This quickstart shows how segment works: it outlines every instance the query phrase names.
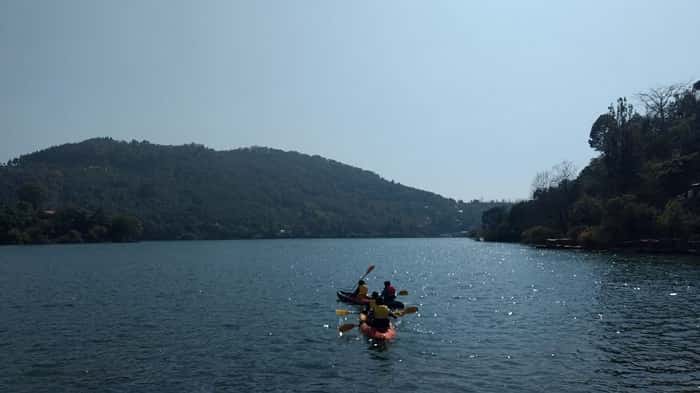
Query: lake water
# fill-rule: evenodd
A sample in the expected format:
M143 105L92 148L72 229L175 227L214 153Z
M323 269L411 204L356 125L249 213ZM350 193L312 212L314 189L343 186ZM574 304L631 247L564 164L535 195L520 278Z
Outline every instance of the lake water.
M594 254L534 249L518 245L481 243L465 239L379 239L371 240L279 240L200 242L161 242L0 248L0 392L364 392L368 391L473 392L698 392L700 383L700 260L685 257ZM419 307L419 313L399 318L397 339L385 349L376 349L354 330L340 337L336 326L355 320L336 317L335 308L352 308L336 302L335 290L350 287L371 263L377 266L368 279L371 290L378 289L386 278L410 293L401 300Z

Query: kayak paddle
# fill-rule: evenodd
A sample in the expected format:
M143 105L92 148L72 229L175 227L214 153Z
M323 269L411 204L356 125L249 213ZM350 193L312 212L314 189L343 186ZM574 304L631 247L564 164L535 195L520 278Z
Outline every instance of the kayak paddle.
M376 265L369 265L368 269L366 271L363 276L362 275L358 281L364 280L368 274L374 270L375 266ZM354 287L353 292L358 288L357 283Z
M398 311L393 314L399 317L410 314L416 313L418 310L418 308L414 306L411 306L401 311ZM337 330L342 333L346 332L352 329L358 325L351 323L341 325ZM336 312L339 316L338 312L344 312L351 313L347 310L336 310Z
M374 270L375 266L376 265L370 265L365 273L360 279L361 280L363 280L368 274Z
M410 306L402 310L401 310L394 312L394 315L398 317L399 317L410 314L416 313L418 310L419 309L415 306Z
M399 317L410 314L416 313L419 309L415 306L410 306L403 310L395 311L394 314L398 317ZM337 316L345 316L356 313L350 310L338 309L335 312Z
M407 290L400 290L398 293L398 295L403 296L407 296L409 294Z

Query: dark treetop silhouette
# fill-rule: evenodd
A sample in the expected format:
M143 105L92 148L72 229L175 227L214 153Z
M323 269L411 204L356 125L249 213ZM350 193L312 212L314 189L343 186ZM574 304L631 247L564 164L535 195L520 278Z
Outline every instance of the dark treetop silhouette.
M536 176L532 199L507 207L497 207L483 213L481 234L486 240L515 241L547 245L595 248L630 247L654 251L697 251L700 232L700 81L691 88L676 85L652 90L638 95L645 107L645 114L639 114L625 98L621 98L593 123L590 133L589 145L600 153L577 176L561 175L561 166Z

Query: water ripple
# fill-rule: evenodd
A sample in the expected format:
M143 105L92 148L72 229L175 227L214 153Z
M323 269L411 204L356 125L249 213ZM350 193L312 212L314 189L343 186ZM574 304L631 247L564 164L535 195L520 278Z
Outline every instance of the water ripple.
M368 386L396 391L467 392L638 392L679 392L700 390L700 268L697 258L595 254L532 249L516 245L479 243L463 239L391 239L387 240L310 240L140 243L136 244L2 248L4 260L0 264L0 348L0 386L11 392L88 391L123 392L295 392L365 392ZM366 278L373 291L387 278L410 292L402 301L419 306L420 312L397 320L398 340L387 346L374 346L353 330L339 338L335 325L355 321L356 317L338 318L332 310L353 307L335 302L335 289L350 286L371 262L378 267Z

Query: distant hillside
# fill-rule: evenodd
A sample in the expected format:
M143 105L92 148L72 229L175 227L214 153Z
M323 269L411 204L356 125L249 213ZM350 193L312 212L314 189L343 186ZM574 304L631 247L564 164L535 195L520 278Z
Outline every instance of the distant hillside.
M218 152L199 145L165 146L142 142L123 142L99 137L74 144L66 144L23 156L0 167L0 203L5 209L0 218L0 235L4 243L53 241L59 237L68 241L92 240L99 241L111 231L115 214L127 218L139 229L131 238L148 239L213 239L283 237L431 236L462 231L478 226L481 212L498 204L477 202L463 203L383 179L376 174L321 157L260 147ZM56 225L56 214L65 222Z

